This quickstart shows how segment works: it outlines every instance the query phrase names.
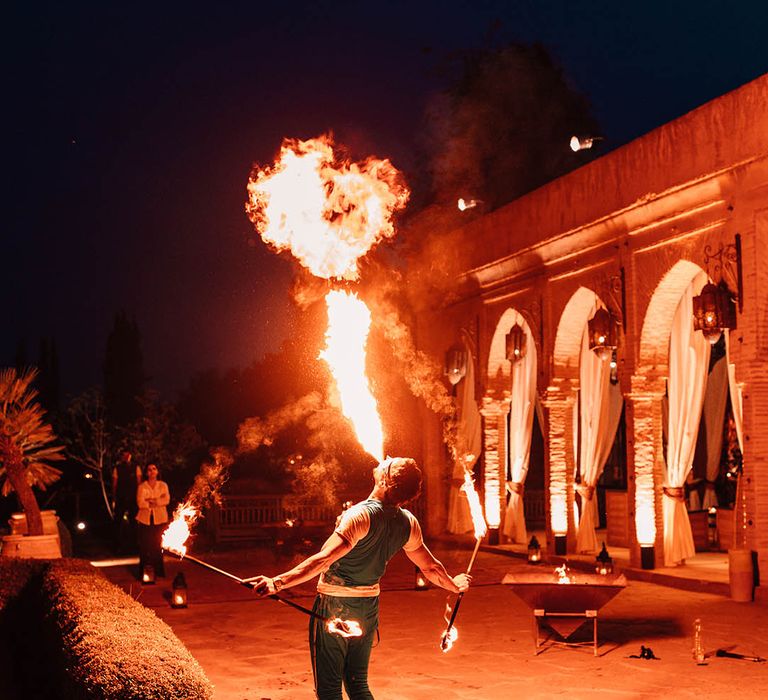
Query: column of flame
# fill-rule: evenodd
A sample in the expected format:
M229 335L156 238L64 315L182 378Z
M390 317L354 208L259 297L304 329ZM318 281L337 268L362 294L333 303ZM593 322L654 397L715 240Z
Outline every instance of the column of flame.
M249 198L245 208L264 241L278 250L289 250L300 263L320 278L356 280L358 276L358 261L379 242L394 235L392 214L405 206L410 193L402 183L399 173L388 160L370 158L361 163L339 162L334 152L331 138L326 136L306 141L284 140L278 160L273 166L254 170L248 185ZM329 322L325 348L320 355L329 365L337 386L343 413L352 421L357 437L363 448L379 461L383 458L383 436L381 423L365 372L365 349L370 323L370 311L354 294L332 291L326 297Z
M365 370L365 349L371 321L370 312L364 303L354 294L348 294L338 291L330 291L326 297L328 309L328 327L326 333L326 346L319 356L328 363L338 388L342 411L353 423L358 440L365 450L379 461L384 458L382 427L375 400L368 385Z

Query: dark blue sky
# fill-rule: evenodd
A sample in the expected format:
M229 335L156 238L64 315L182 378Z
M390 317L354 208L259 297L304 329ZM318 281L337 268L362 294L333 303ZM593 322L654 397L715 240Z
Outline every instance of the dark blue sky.
M142 332L145 360L154 384L167 391L181 387L193 371L212 366L242 366L279 344L292 327L287 299L293 267L257 243L242 208L250 165L271 160L283 136L310 137L329 129L358 153L391 157L397 166L409 167L425 99L444 79L440 69L452 51L516 41L541 42L550 49L575 87L588 96L606 137L602 150L616 147L768 71L768 4L761 2L504 2L399 2L31 3L5 15L10 80L5 133L7 186L4 210L10 215L3 237L3 271L0 293L5 309L0 337L0 364L12 362L19 339L25 339L33 361L41 335L56 337L65 391L74 391L99 381L107 332L118 307L134 315Z

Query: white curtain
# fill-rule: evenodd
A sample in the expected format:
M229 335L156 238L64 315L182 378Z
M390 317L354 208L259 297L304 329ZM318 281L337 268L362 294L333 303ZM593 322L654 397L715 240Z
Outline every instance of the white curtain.
M511 365L511 391L507 453L509 476L507 483L509 501L506 509L502 533L516 543L527 543L527 533L524 514L523 489L527 474L529 464L533 419L536 401L536 385L537 355L534 341L523 319L519 317L516 321L522 327L526 329L526 351L524 357Z
M692 300L694 289L699 290L706 281L706 276L702 273L684 292L680 301L673 321L670 340L668 391L669 408L666 482L663 499L664 557L666 566L677 565L696 553L689 520L685 504L684 485L692 465L705 393L710 350L710 345L701 332L693 330L692 315Z
M730 398L739 447L743 456L744 450L743 423L743 398L742 385L736 381L735 371L737 367L730 360L730 336L728 331L725 331L726 349L726 354L728 365L728 375Z
M475 374L474 361L469 347L464 344L467 357L467 366L465 376L457 387L458 424L457 435L457 457L453 470L449 499L449 507L447 529L450 533L461 534L473 531L473 525L466 496L460 488L464 481L465 470L471 470L479 458L482 447L482 427L481 416L475 398Z
M728 374L726 357L716 362L708 376L706 394L704 402L704 415L706 430L707 460L706 465L706 487L701 508L706 509L718 506L714 483L719 473L721 460L724 423L728 392Z
M582 498L581 514L578 526L576 546L578 552L594 552L598 545L595 529L597 518L597 500L595 496L596 486L613 443L621 411L621 394L617 387L611 393L610 374L610 356L600 356L589 348L588 335L585 331L582 342L580 362L579 419L580 426L579 459L581 478L579 492ZM616 411L616 396L618 396L618 411ZM614 406L612 411L612 393Z

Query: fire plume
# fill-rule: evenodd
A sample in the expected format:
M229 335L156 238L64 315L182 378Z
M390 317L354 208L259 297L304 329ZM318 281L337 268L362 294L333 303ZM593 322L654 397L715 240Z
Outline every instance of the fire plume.
M379 241L394 236L392 214L405 206L410 193L402 183L399 171L386 159L369 158L360 164L339 159L333 149L333 141L329 135L307 140L284 139L277 162L273 166L254 170L248 184L248 199L246 210L264 241L279 250L288 250L317 277L356 280L358 276L357 261L368 253Z
M375 400L370 390L365 371L365 348L371 320L370 311L356 295L332 290L326 297L328 309L328 326L326 334L326 346L319 356L328 363L335 380L343 412L353 423L358 440L365 450L379 461L383 460L383 431Z
M187 550L186 543L190 536L190 529L199 516L199 511L188 502L179 505L175 510L173 519L162 535L162 548L175 553L180 556L184 556Z
M472 476L467 470L464 474L464 482L461 487L467 497L474 529L474 535L477 540L481 540L487 534L487 527L479 497L474 487Z

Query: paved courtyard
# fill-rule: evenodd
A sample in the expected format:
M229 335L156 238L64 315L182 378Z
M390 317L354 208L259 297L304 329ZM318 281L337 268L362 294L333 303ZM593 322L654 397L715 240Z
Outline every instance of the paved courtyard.
M500 582L506 572L525 572L531 569L522 559L481 551L474 569L475 583L463 600L457 619L459 638L452 651L443 654L438 647L447 597L443 590L413 591L413 568L401 553L392 561L384 579L381 600L381 640L372 655L370 681L377 700L491 700L511 698L698 698L768 698L768 664L713 656L717 648L768 658L768 605L736 603L714 594L689 592L631 580L625 589L599 612L599 655L595 658L591 649L552 647L535 656L532 611ZM274 601L256 599L248 589L190 563L167 558L168 577L154 586L140 587L126 567L105 568L105 573L168 623L201 664L216 687L217 700L311 700L314 696L306 640L307 616ZM288 568L291 559L257 548L195 555L238 575L275 574ZM190 606L186 609L171 609L168 602L171 577L183 567L189 587ZM454 574L467 565L470 551L441 545L434 550ZM701 618L707 665L698 666L692 657L694 619ZM312 586L306 585L286 592L298 604L312 606ZM641 644L652 649L658 660L628 658L640 652Z

